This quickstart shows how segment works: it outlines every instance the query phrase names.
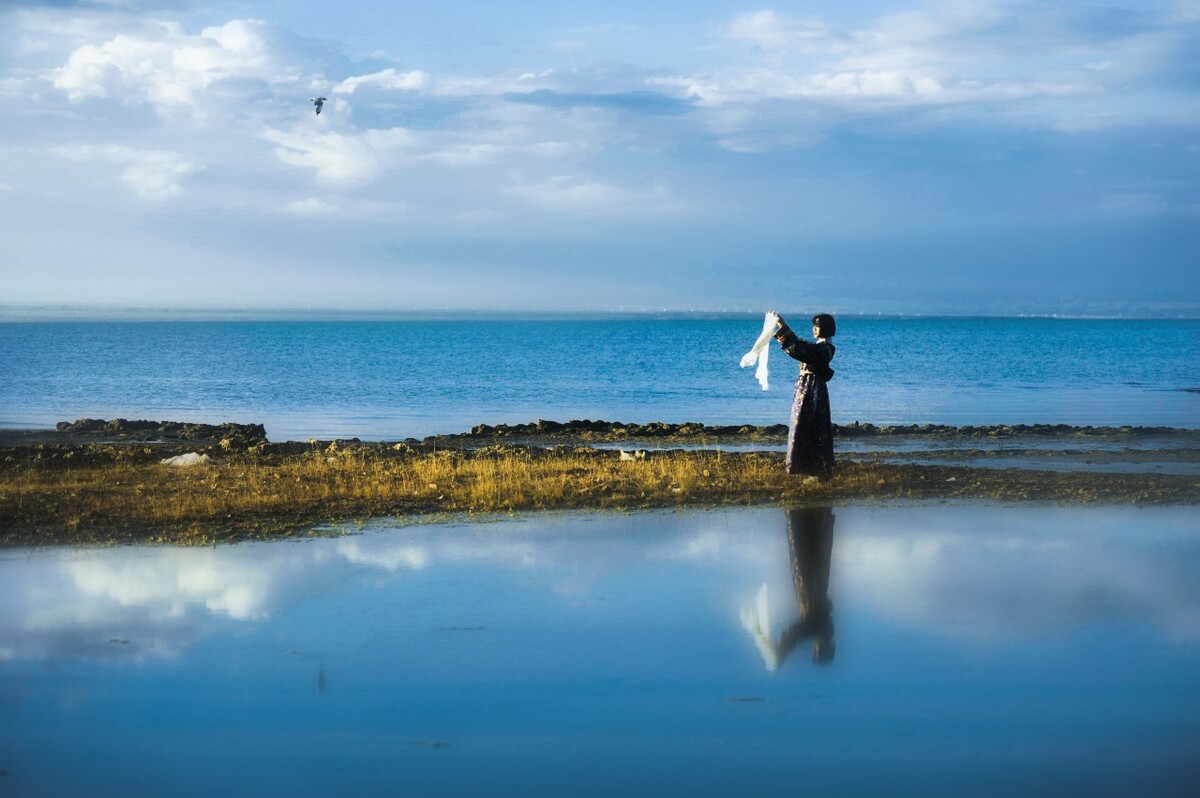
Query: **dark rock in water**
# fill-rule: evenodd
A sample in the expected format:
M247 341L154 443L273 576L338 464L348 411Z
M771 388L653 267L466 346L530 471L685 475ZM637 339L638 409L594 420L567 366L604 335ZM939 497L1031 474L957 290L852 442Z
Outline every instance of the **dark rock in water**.
M60 432L85 433L100 430L107 424L106 420L85 418L86 419L79 419L72 423L64 421L56 424L56 430Z
M763 425L708 425L693 421L674 424L661 421L652 421L644 424L582 419L559 422L540 419L535 422L521 424L475 425L469 433L433 436L429 441L448 446L477 443L481 439L488 440L505 439L519 442L523 439L542 444L554 440L573 442L618 442L643 440L718 443L729 440L769 443L780 443L789 432L786 424ZM875 425L871 423L857 421L846 425L832 425L836 438L880 439L888 437L932 439L943 438L1000 439L1030 437L1099 437L1117 435L1160 435L1200 437L1200 431L1159 427L1088 427L1057 424L956 426L940 424Z
M225 448L243 448L266 442L267 438L264 425L258 424L247 424L225 423L218 425L187 423L183 422L116 419L109 421L97 419L80 419L75 422L61 422L55 425L56 432L68 435L117 440L131 440L147 442L162 441L176 441L220 442Z
M568 422L564 425L559 425L559 430L565 430L577 432L582 431L599 432L607 430L610 425L609 423L601 420L593 421L589 419L573 420Z
M122 432L127 432L157 430L160 425L159 422L146 420L129 421L129 420L119 418L105 423L103 429L107 431Z

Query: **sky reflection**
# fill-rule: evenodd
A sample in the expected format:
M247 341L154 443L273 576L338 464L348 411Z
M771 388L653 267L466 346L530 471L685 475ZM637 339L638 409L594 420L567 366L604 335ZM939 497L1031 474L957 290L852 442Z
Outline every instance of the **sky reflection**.
M396 795L472 795L500 791L534 795L659 794L670 787L705 796L794 787L797 771L822 794L1026 794L1052 776L1058 793L1194 795L1200 740L1200 521L1192 509L941 506L833 508L828 535L777 509L535 516L482 523L370 528L356 537L198 549L11 550L0 562L0 772L0 791L20 795Z
M356 537L204 549L138 548L12 552L0 564L0 658L45 660L80 658L123 659L176 655L204 635L242 624L267 623L299 601L335 597L350 584L367 584L383 592L410 572L487 567L492 580L523 583L532 603L600 601L612 584L635 580L635 588L654 594L659 579L693 576L707 586L718 623L722 589L730 606L759 600L759 581L777 619L796 609L784 510L745 511L595 516L540 516L489 523L368 530ZM853 507L839 510L838 541L832 552L832 595L847 608L882 622L971 644L1000 644L1103 624L1133 622L1151 627L1166 640L1191 644L1200 641L1199 524L1192 514L1176 510L935 507L893 509Z

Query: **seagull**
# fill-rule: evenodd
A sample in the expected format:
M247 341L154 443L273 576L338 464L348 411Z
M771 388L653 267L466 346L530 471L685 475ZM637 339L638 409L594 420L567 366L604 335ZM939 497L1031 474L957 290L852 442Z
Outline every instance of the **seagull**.
M323 106L327 99L326 97L320 96L322 97L310 98L310 101L314 104L315 108L315 114L319 116L321 113Z

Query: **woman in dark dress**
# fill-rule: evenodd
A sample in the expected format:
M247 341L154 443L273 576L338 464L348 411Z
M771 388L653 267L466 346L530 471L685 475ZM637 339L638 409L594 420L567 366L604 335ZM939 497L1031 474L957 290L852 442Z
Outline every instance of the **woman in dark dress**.
M830 506L791 509L787 510L787 525L793 585L801 616L784 631L777 645L778 660L781 664L802 640L812 639L812 660L820 665L832 662L835 652L832 612L833 605L829 598L829 586L835 517Z
M836 330L834 318L828 314L813 316L813 343L800 339L781 317L774 336L788 355L801 363L790 420L786 473L827 479L833 475L834 467L833 440L830 407L827 383L834 373L830 366L836 348L827 340L834 336Z

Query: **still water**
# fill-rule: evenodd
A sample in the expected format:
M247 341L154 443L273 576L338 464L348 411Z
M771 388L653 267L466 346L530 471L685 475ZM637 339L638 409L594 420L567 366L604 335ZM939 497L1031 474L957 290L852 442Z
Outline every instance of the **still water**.
M823 795L1200 795L1200 518L1193 509L945 506L835 507L829 515L768 509L674 513L537 515L479 523L371 527L349 537L200 549L150 548L6 551L0 563L0 794L19 796L717 795L806 792Z

